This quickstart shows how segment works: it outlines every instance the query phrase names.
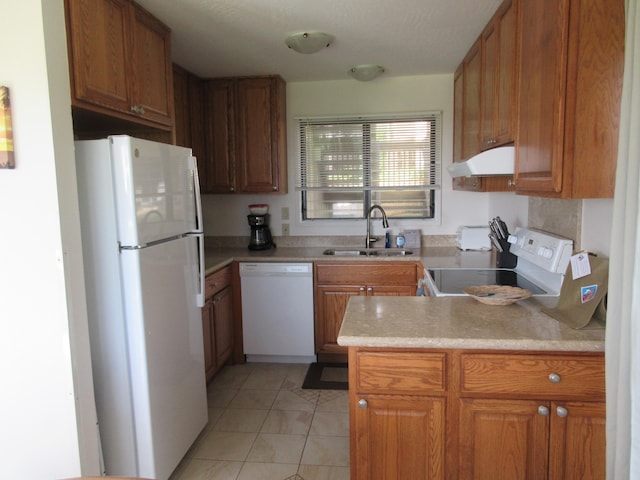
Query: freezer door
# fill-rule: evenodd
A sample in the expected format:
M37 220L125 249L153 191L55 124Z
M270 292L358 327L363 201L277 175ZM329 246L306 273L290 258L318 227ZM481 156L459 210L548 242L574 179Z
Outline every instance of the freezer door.
M197 218L196 202L200 201L196 183L197 177L197 165L190 149L126 136L109 136L113 162L113 176L118 222L119 239L122 246L137 246L191 232L197 231L201 223Z
M208 421L201 313L195 301L198 292L197 279L195 274L198 238L186 237L137 250L121 251L121 264L125 297L125 311L135 436L138 470L136 476L158 479L167 479ZM107 474L112 475L131 475L131 472L110 471L107 461Z

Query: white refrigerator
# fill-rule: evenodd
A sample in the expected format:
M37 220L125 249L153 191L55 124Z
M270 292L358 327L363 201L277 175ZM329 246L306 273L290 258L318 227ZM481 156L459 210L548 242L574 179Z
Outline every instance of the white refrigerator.
M120 135L98 140L77 141L75 145L93 375L105 475L132 476L167 480L207 422L207 408L202 329L200 308L203 304L204 274L204 250L197 168L190 149Z

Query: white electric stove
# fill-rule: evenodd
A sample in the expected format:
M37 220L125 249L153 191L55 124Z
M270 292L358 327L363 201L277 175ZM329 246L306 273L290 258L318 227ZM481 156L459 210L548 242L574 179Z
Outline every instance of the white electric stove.
M461 296L466 295L463 290L469 286L490 285L504 285L515 286L529 290L535 296L558 297L560 292L565 273L573 251L573 244L572 240L538 230L518 227L513 235L509 235L510 252L518 258L515 268L439 268L425 269L425 281L431 294L437 296Z

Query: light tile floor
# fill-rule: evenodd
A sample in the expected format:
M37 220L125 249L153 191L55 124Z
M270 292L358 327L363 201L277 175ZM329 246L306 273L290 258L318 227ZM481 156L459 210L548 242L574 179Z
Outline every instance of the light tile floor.
M300 364L270 364L251 363L224 367L208 386L209 422L172 476L170 480L283 480L291 477L297 480L349 480L349 423L347 391L327 390L305 390L301 388L308 366Z

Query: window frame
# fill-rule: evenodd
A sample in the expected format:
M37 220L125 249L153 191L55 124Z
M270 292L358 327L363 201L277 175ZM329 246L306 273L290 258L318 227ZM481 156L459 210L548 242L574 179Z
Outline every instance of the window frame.
M428 184L412 188L408 186L394 190L388 188L387 191L399 191L424 190L428 203L428 216L394 216L388 213L388 217L398 221L407 220L420 221L439 224L442 198L442 133L443 111L429 111L408 114L321 116L315 116L295 117L297 132L298 161L296 167L296 190L300 192L298 213L302 222L335 221L357 221L365 219L371 206L376 203L373 199L377 192L385 191L371 186L371 168L365 168L371 165L371 142L366 141L367 136L364 130L370 129L373 123L400 123L414 120L432 122L435 127L431 133L433 137L429 144L433 150L430 167L436 171L432 173L433 180ZM363 173L363 186L352 190L361 194L362 198L362 207L361 216L356 216L319 218L309 218L307 212L308 199L307 195L309 190L302 184L306 176L302 171L304 161L303 152L307 148L303 145L302 132L304 122L312 124L361 124L363 131L363 159L362 163ZM324 191L332 191L329 187ZM369 175L364 174L368 171Z

